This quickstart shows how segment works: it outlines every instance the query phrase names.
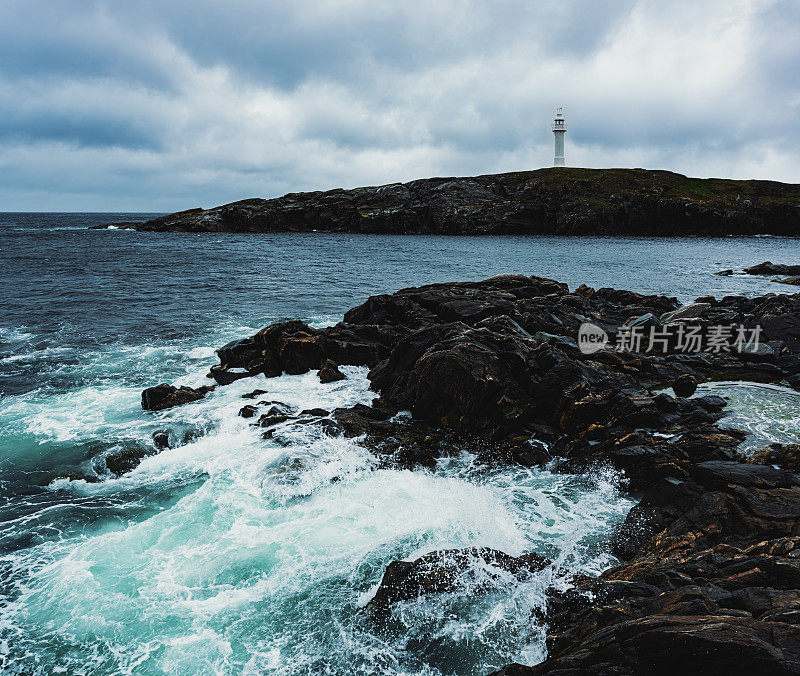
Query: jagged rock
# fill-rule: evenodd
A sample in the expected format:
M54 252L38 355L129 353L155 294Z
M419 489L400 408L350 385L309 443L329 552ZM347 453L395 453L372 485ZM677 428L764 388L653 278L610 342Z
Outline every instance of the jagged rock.
M791 276L793 277L780 278L776 278L772 280L776 282L789 285L800 286L800 276Z
M687 305L673 311L665 313L661 316L661 320L665 325L674 321L700 317L711 308L711 303L705 302L695 302L695 303Z
M775 274L780 275L800 275L800 265L773 264L772 262L767 261L762 263L745 269L744 272L750 275L771 275Z
M305 409L301 411L300 415L303 416L307 415L310 416L317 416L324 417L329 415L331 413L327 409L321 408L313 408L311 409Z
M256 424L261 427L271 427L287 421L294 417L292 407L287 404L280 402L262 402L265 404L269 404L269 408L261 415Z
M726 269L715 273L713 274L720 276L732 276L733 274L733 270L731 269Z
M616 551L629 561L604 572L599 578L580 580L572 591L551 593L548 616L550 622L549 659L535 668L516 670L519 674L600 673L761 673L796 673L800 668L800 627L791 623L800 607L800 546L799 527L800 487L795 476L782 470L732 462L704 462L695 466L690 481L664 480L656 483L628 516L616 542ZM594 599L590 604L585 595L590 593Z
M644 327L659 326L661 322L653 313L647 313L636 317L632 317L626 320L624 326L631 328Z
M336 437L342 435L344 431L341 425L333 419L327 418L322 418L311 421L313 424L324 432L327 436Z
M541 466L552 460L552 455L548 450L547 445L534 439L528 434L519 434L495 444L491 444L486 448L480 450L478 456L481 461L496 464L514 464L528 467Z
M103 456L103 461L107 470L111 473L118 477L129 472L139 465L143 459L149 456L154 455L162 449L157 446L151 447L136 443L126 443L119 447L113 448Z
M582 467L586 462L609 461L631 473L634 484L665 476L685 476L682 463L705 459L726 459L729 449L716 446L722 437L703 437L704 448L690 447L692 432L678 444L617 442L638 428L686 433L719 420L723 403L701 398L680 406L668 396L651 395L652 388L662 386L687 384L709 378L775 381L800 375L800 296L727 297L720 300L700 299L684 312L708 326L725 321L762 327L763 354L626 353L603 350L586 356L574 348L578 328L588 319L611 334L631 317L662 317L680 307L675 299L607 288L570 293L567 286L557 281L520 275L501 275L479 282L436 284L375 296L346 313L342 323L319 331L299 321L278 322L247 339L232 342L219 350L220 369L241 369L249 373L300 373L320 368L326 360L373 366L368 378L391 410L410 410L415 421L429 429L444 427L453 435L479 435L492 448L502 449L505 440L547 429L543 439L570 452L566 467ZM346 434L401 438L396 425L376 421L358 422L358 416L337 414ZM424 443L416 456L429 464L436 455L435 444ZM493 457L533 462L532 454L498 452ZM596 444L590 452L576 444L578 440ZM651 457L652 471L645 471L645 457Z
M391 326L357 326L342 324L318 330L296 320L273 324L251 337L231 342L217 351L222 364L212 369L212 374L234 370L252 375L261 374L274 378L282 373L299 374L318 369L328 358L339 364L364 365L373 366L389 352L389 348L400 332Z
M332 416L341 430L348 437L365 437L364 442L370 449L387 460L386 464L402 468L424 467L433 468L438 458L452 450L450 446L451 435L439 428L431 426L419 421L399 421L390 419L397 410L385 407L381 402L370 406L358 404L352 407L335 409Z
M324 362L319 370L318 376L321 383L326 384L338 381L345 379L344 374L340 371L338 367L332 360L329 359Z
M141 452L130 450L111 454L106 457L106 466L108 470L116 476L120 476L135 468L147 454L145 452Z
M268 391L261 389L256 389L248 393L243 394L242 397L244 399L255 399L265 394L268 394Z
M137 223L115 224L143 231L242 232L326 231L384 233L470 234L559 234L704 235L763 234L796 235L800 227L800 210L797 205L797 186L765 181L756 182L690 178L669 172L638 169L613 169L551 168L473 177L420 179L403 184L289 194L272 200L253 198L209 209L192 209Z
M699 381L738 379L793 383L800 375L800 295L702 297L682 311L676 299L621 290L581 288L574 293L557 281L519 275L503 275L479 282L436 284L375 296L348 312L343 323L319 331L300 322L282 322L219 350L220 369L275 375L319 369L325 363L368 365L372 389L380 395L373 403L335 410L328 419L321 410L298 414L275 401L258 422L277 443L282 443L276 424L288 420L356 438L376 453L382 465L433 467L442 455L470 450L483 462L535 465L559 455L558 471L579 471L599 464L615 466L642 497L614 538L613 550L623 562L594 579L578 578L570 591L550 593L547 610L549 659L531 670L515 665L504 673L655 673L676 670L726 673L798 673L800 613L800 487L796 475L798 451L792 446L767 448L745 463L736 462L745 432L718 427L727 401L712 395L689 398ZM673 328L681 325L761 327L762 349L747 353L683 353L670 343L662 353L601 350L585 355L573 345L581 324L592 322L613 338L630 318L654 325L665 316ZM429 559L392 564L374 606L386 610L394 601L470 584L454 556L452 565ZM677 397L657 391L672 385Z
M160 385L148 388L142 392L142 407L144 410L157 411L188 403L202 399L209 392L213 390L213 386L203 386L199 388L192 388L185 386L178 388L168 384L160 384Z
M800 472L800 444L787 444L773 443L755 452L748 458L748 462L759 464L776 466L794 472Z
M239 416L246 419L254 417L258 412L258 407L254 405L244 405L239 411Z
M696 377L686 374L685 374L678 377L674 382L672 386L676 396L681 397L691 397L695 392L698 385Z
M466 588L469 594L486 589L492 581L505 574L521 577L540 571L550 565L551 561L535 553L514 557L499 551L486 548L470 548L434 551L413 561L394 561L387 566L379 588L367 606L368 610L374 613L384 613L393 603L418 597L422 595L451 592Z
M230 367L219 365L211 367L208 377L213 378L218 385L227 385L241 379L249 377L256 374L248 371L247 369L239 367Z

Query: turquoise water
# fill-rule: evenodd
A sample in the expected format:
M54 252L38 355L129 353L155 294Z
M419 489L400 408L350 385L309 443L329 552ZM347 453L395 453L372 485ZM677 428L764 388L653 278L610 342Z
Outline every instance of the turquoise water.
M331 235L165 235L82 229L121 215L1 215L0 224L1 315L0 320L0 666L4 673L274 674L482 674L511 661L536 662L544 657L544 628L537 618L548 586L567 584L571 572L596 573L613 562L603 544L631 506L614 475L566 476L537 470L480 468L466 451L431 471L384 470L358 441L325 437L310 427L286 424L274 439L264 440L237 413L243 393L258 387L295 408L331 407L372 401L364 368L346 368L347 380L323 387L314 374L250 379L219 390L203 401L154 415L140 410L140 389L158 382L201 385L218 346L284 317L299 317L322 327L371 294L432 281L481 278L505 271L538 274L569 282L667 293L686 300L705 293L760 293L786 290L764 278L713 276L714 270L770 260L791 262L800 259L800 245L785 239L674 240L518 238L467 238ZM500 577L486 594L450 594L397 604L390 622L377 626L362 612L390 560L413 558L436 548L490 546L514 554L536 550L559 563L522 584ZM751 424L758 439L795 434L785 397L736 399L736 424ZM167 429L175 447L148 458L130 474L115 479L104 470L104 455L124 447L151 447L151 433Z
M696 396L710 394L724 397L728 402L726 414L721 423L725 427L740 429L748 434L740 449L746 455L771 443L800 443L800 392L782 386L758 383L735 381L707 383L699 385Z

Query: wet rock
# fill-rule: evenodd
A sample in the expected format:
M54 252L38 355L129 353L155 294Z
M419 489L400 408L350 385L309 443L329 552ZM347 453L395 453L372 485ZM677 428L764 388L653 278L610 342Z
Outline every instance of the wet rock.
M293 411L290 406L281 402L269 402L271 405L260 417L257 422L258 426L263 427L272 427L281 423L285 422L293 417Z
M243 394L242 397L244 399L255 399L265 394L268 394L268 391L261 389L256 389L248 393Z
M659 326L662 322L652 313L647 313L636 317L632 317L627 320L624 325L629 328Z
M711 303L705 302L696 302L670 312L664 313L661 317L661 321L666 324L674 321L702 317L704 313L708 311L711 307Z
M775 264L769 261L767 261L745 269L744 272L750 275L771 275L775 274L780 275L800 275L800 265Z
M383 465L411 469L420 467L433 468L440 457L455 452L453 433L415 420L392 420L396 410L387 408L376 402L372 407L360 404L347 408L336 409L332 416L346 437L364 437L363 443L375 453L384 459Z
M712 395L690 398L703 380L751 380L793 383L800 375L800 295L703 297L682 309L674 298L606 288L580 288L574 293L556 280L503 274L480 282L436 284L375 296L345 314L343 323L319 331L300 322L282 322L219 350L220 368L272 376L321 369L325 363L369 365L371 386L380 396L370 405L300 413L279 402L257 402L270 408L258 420L274 443L288 443L274 426L285 421L321 426L324 433L356 437L379 458L380 466L432 468L444 456L469 450L482 462L537 465L559 456L557 471L576 472L610 464L641 498L611 543L622 563L593 579L579 577L567 592L551 591L548 603L549 659L529 673L657 673L662 666L692 671L689 652L702 651L697 663L708 674L750 669L754 673L797 673L793 632L800 615L800 490L796 477L798 451L792 446L768 448L742 463L739 448L746 433L717 426L727 401ZM767 349L746 353L694 353L670 344L659 353L606 350L584 355L573 345L581 324L592 322L613 337L625 322L656 326L660 317L675 329L681 325L761 327L760 341ZM392 564L372 606L384 613L395 601L444 590L479 589L506 573L503 555L475 567L475 555L453 554ZM469 576L483 569L493 572L480 580ZM675 398L658 390L673 386Z
M789 285L800 286L800 276L790 276L792 277L780 278L776 278L771 281Z
M788 488L800 485L800 481L793 474L782 469L768 466L730 461L706 461L696 465L693 470L693 476L696 480L707 488L718 489L734 485L746 487L756 486L762 488Z
M800 626L755 621L748 617L736 617L733 612L700 615L672 616L667 614L638 617L615 624L612 629L591 633L581 644L580 651L552 658L539 667L496 672L508 676L540 676L544 674L614 673L619 674L701 674L718 675L785 674L796 673L800 667Z
M321 408L314 408L310 409L305 409L301 411L300 415L303 416L305 415L312 416L324 417L329 415L331 413L327 409Z
M271 325L249 338L234 341L217 350L220 361L217 371L229 372L233 369L239 373L243 370L250 374L263 374L269 377L279 376L283 373L300 374L319 369L328 358L338 364L364 365L373 366L388 353L389 347L397 337L399 330L386 326L364 325L360 326L340 324L320 330L311 327L300 321L294 320Z
M239 411L238 415L241 417L246 419L254 417L258 412L258 407L254 405L244 405Z
M552 460L552 456L546 444L533 438L527 434L521 434L491 445L487 448L479 450L478 456L481 461L496 464L514 464L527 467L541 466Z
M324 361L319 371L318 377L321 383L326 384L338 381L345 379L344 374L340 371L338 367L332 360L329 359Z
M720 276L732 276L733 274L733 270L731 269L726 269L715 273L713 274Z
M341 436L344 432L342 426L336 421L330 418L321 418L323 419L314 420L313 424L320 429L327 435L333 437Z
M755 452L748 458L748 462L756 464L769 465L776 466L789 471L797 473L800 472L800 444L787 444L773 443Z
M218 385L227 385L241 379L249 377L256 374L250 372L246 369L240 367L212 366L208 375L215 380Z
M542 331L538 331L533 335L533 339L543 343L555 345L562 348L577 350L578 348L577 342L571 338L548 333Z
M367 606L367 610L377 614L386 612L392 604L424 595L458 591L462 590L466 593L473 593L490 588L491 583L505 574L518 577L523 577L542 570L551 564L549 560L535 553L514 557L499 551L486 548L470 548L434 551L410 562L398 561L390 563L387 567L378 590Z
M155 447L159 450L163 450L170 447L170 437L168 431L155 431L151 436Z
M272 427L281 423L285 422L290 419L291 416L283 414L263 414L259 419L257 424L261 427Z
M701 397L697 397L692 401L698 405L709 411L713 411L718 412L725 408L727 401L722 397L715 395L706 395Z
M205 386L198 388L192 388L184 386L177 388L171 385L165 384L145 389L142 393L142 407L144 410L157 411L188 403L202 399L209 392L213 390L213 386Z
M570 668L578 672L661 673L658 669L683 669L695 673L795 673L800 667L800 627L787 623L775 633L778 622L792 619L800 606L800 541L796 509L800 506L800 487L794 475L783 470L740 463L715 461L696 464L689 480L664 479L652 486L629 515L615 542L615 550L626 562L603 573L599 578L580 580L572 590L550 594L548 617L550 625L549 660L525 673L554 674ZM730 653L737 656L737 662L729 660Z
M114 449L108 452L104 457L105 468L111 473L119 477L129 472L139 465L143 459L158 452L156 449L136 444L131 444L120 448Z

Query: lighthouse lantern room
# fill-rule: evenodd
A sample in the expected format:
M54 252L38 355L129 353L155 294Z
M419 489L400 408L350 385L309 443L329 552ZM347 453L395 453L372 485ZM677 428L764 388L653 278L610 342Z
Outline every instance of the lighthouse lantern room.
M565 138L566 129L565 120L562 112L562 108L558 107L556 115L552 127L555 138L555 143L554 166L559 167L565 166Z

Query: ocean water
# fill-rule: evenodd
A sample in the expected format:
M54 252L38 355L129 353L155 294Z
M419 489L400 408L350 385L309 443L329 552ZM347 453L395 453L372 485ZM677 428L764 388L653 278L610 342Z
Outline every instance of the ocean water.
M575 477L538 470L480 467L466 450L429 471L388 471L356 440L328 438L312 428L287 424L269 441L236 414L243 393L258 387L295 408L334 407L372 400L364 368L347 367L345 381L322 386L314 374L248 379L220 389L201 402L154 414L140 410L140 389L159 382L202 385L216 347L284 318L297 317L323 327L368 296L422 283L481 278L504 272L536 274L566 281L670 294L685 301L704 294L787 292L767 278L712 275L718 269L800 260L800 242L791 239L471 238L313 234L205 235L86 230L88 225L145 216L121 214L0 214L0 672L12 674L483 674L512 661L533 663L544 658L545 629L539 616L547 587L568 584L571 573L595 573L614 563L604 545L633 502L610 471ZM389 562L441 548L490 546L514 555L535 550L558 563L521 584L500 576L486 593L447 594L398 604L387 622L375 623L363 610ZM800 404L792 393L729 382L712 386L732 402L726 423L747 429L749 446L797 439ZM119 479L105 471L104 455L119 449L151 447L155 431L168 431L173 445Z

